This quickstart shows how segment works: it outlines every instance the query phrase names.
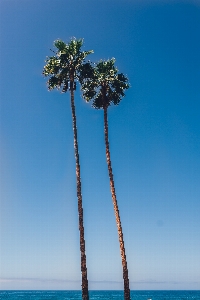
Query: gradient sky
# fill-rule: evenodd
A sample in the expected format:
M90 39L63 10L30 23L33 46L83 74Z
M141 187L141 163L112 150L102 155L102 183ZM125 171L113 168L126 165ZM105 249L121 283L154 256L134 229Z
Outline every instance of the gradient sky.
M78 217L72 123L69 94L61 94L57 91L48 92L42 73L45 57L52 54L53 41L59 38L67 42L73 37L84 38L83 50L95 50L90 58L93 62L114 57L119 71L129 76L131 87L118 107L109 107L109 136L114 177L124 236L131 289L200 289L200 97L200 6L198 1L86 0L0 0L0 198L0 289L81 289ZM117 231L111 198L105 154L103 123L103 111L94 109L83 101L78 87L75 97L81 170L85 233L89 289L123 289L122 270Z

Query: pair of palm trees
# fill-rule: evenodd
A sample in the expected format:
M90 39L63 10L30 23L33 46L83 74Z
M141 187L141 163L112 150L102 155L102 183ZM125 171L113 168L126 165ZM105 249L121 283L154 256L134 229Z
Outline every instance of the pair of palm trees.
M82 203L81 184L77 132L74 98L74 91L76 88L76 80L80 81L83 98L87 101L93 100L93 107L97 109L104 109L104 126L106 153L107 162L110 181L110 185L116 220L123 268L124 290L124 300L130 300L130 294L128 272L125 251L122 229L119 212L116 196L110 156L108 134L108 126L107 109L111 104L118 105L124 95L125 97L124 90L129 88L128 80L123 74L119 74L117 68L114 66L115 60L113 59L105 61L101 61L96 64L92 64L90 61L86 62L85 57L94 51L80 51L84 40L74 38L67 44L60 40L55 40L54 45L56 48L56 52L53 51L55 55L47 58L43 71L44 76L49 77L47 82L49 91L55 88L60 89L64 92L70 91L71 97L71 105L73 125L74 143L76 166L76 178L77 188L78 208L79 220L80 242L81 262L82 284L82 299L89 300L88 285L86 260L85 247Z

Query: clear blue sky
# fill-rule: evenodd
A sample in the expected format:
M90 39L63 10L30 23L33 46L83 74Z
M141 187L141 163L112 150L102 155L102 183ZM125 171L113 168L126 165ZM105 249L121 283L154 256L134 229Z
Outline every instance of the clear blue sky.
M93 49L95 53L89 57L93 61L115 57L117 68L129 77L131 85L120 105L109 109L110 145L116 190L123 228L131 289L200 289L200 105L200 6L198 1L86 0L41 0L0 0L0 198L0 289L81 289L80 256L73 138L69 94L61 94L57 91L47 92L45 80L41 75L46 56L52 55L53 40L60 38L67 42L71 37L84 38L84 50ZM75 95L82 182L82 188L89 289L123 289L122 271L117 232L110 191L105 154L102 110L95 110L81 98L79 87Z

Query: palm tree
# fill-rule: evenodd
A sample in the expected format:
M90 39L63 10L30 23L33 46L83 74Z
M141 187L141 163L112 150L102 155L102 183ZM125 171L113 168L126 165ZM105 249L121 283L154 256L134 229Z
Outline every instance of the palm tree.
M88 77L84 77L84 73L80 78L81 88L83 92L83 98L87 101L93 100L92 106L97 109L104 109L104 130L105 136L106 156L110 181L110 185L112 198L117 226L119 239L123 270L124 288L124 300L130 300L130 294L128 272L122 229L119 212L115 190L113 173L112 171L108 135L108 126L107 109L111 104L118 105L124 95L125 97L124 90L129 88L128 80L123 74L119 74L117 69L114 65L116 59L110 59L112 60L102 61L102 60L93 67L92 64L86 64L87 71Z
M88 54L93 53L93 51L81 51L81 46L84 44L82 39L77 40L74 38L67 44L60 40L56 40L54 43L56 50L55 55L47 58L43 71L44 76L49 77L48 82L47 80L48 89L51 90L55 88L60 89L65 93L69 89L71 97L71 105L73 125L74 141L75 156L76 166L76 178L77 188L78 208L79 220L80 242L81 262L82 284L82 299L89 300L88 288L87 271L86 261L85 246L84 234L83 215L81 185L80 168L78 147L76 119L74 99L74 90L76 90L76 84L75 80L79 78L80 69L82 72L82 77L84 73L83 68L84 68L85 58Z

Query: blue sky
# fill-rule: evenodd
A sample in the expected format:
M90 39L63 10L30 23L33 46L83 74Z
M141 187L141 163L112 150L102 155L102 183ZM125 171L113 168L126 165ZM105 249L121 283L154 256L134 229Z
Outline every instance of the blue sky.
M57 91L47 92L45 80L41 75L46 56L50 55L54 40L60 38L67 42L71 37L84 38L83 50L95 50L89 58L93 61L115 57L118 70L129 76L131 87L118 107L109 107L109 137L114 177L124 236L131 289L200 289L200 184L200 88L200 6L197 1L181 1L81 0L42 0L0 0L0 187L0 289L81 289L78 219L72 125L69 94L61 94ZM122 270L117 231L110 192L105 154L102 110L95 110L82 100L79 87L75 95L82 183L83 204L89 289L123 289Z

